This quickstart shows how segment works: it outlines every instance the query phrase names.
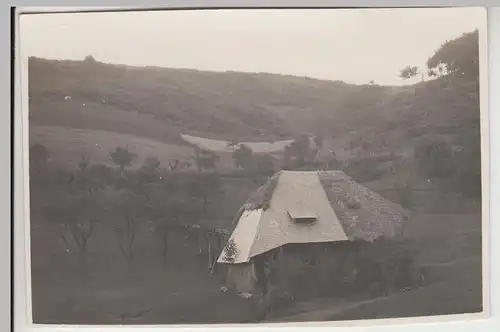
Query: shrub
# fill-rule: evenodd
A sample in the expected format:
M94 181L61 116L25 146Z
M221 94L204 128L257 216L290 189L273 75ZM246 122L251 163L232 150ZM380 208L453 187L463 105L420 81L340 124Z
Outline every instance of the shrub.
M378 295L403 288L416 286L420 281L420 273L415 261L415 252L411 248L410 244L403 240L381 239L371 243L360 241L349 242L344 245L338 245L327 251L317 251L315 264L310 261L288 258L279 271L280 281L286 291L297 299L306 300L311 298L337 296L348 296L368 292Z
M450 174L450 167L452 164L452 150L449 144L441 139L438 138L434 139L427 139L421 140L419 144L416 147L414 154L415 161L425 175L439 177L444 177Z
M234 262L239 252L239 251L236 244L233 239L230 239L224 249L224 253L226 258L226 261L231 263Z

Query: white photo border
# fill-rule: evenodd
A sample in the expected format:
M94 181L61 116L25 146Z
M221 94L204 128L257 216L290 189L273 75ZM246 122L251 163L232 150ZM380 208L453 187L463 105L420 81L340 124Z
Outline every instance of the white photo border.
M17 43L15 69L16 76L15 97L16 107L13 113L14 131L14 169L13 185L15 185L14 216L15 286L15 329L21 331L27 331L36 329L40 331L73 331L78 329L89 330L134 330L138 329L154 331L166 326L89 327L25 325L30 314L26 309L29 295L26 291L24 277L28 277L29 261L26 257L29 252L29 241L25 241L29 216L26 212L29 203L27 194L28 176L22 167L28 164L27 153L21 153L28 150L27 133L27 99L20 93L27 90L27 72L22 68L25 64L19 56L22 45ZM499 107L498 95L490 94L488 99L488 86L491 91L500 91L499 64L496 69L492 59L500 59L500 8L488 10L489 63L480 60L481 72L481 121L483 152L482 156L483 168L483 235L483 247L492 247L484 252L492 254L498 246L492 240L497 228L484 221L491 211L484 204L488 197L493 198L495 191L488 184L496 179L483 166L494 163L494 146L489 147L488 141L494 141L495 130L488 129L494 124L495 112L491 111ZM486 319L463 322L467 315L455 315L460 321L454 320L438 324L433 317L362 321L358 328L374 331L384 331L389 327L387 323L400 325L389 328L407 328L411 331L428 331L434 329L451 328L462 332L468 329L491 331L496 330L492 324L498 320L494 317ZM296 328L288 324L278 324L287 330L320 326L346 329L353 325L351 321L350 322L310 323L293 324ZM348 6L361 6L380 7L408 5L407 1L392 1L375 3L366 1L349 1ZM318 1L305 3L304 1L287 1L287 6L347 6L339 1ZM164 7L201 7L218 6L199 2L195 4L191 1L171 1L170 6L160 5ZM490 259L491 264L483 264L483 272L491 281L499 278L495 269L494 259ZM219 6L244 6L244 3L226 1L219 2ZM485 301L490 302L493 308L495 303L493 293L490 299L489 292L485 291ZM417 4L421 6L442 4L442 1L429 1ZM265 6L285 6L284 2L270 1ZM16 42L19 42L19 21L16 21ZM27 10L41 11L51 10L47 8L31 7ZM251 326L252 329L261 329L271 324ZM216 328L215 326L196 326L188 329L209 328ZM464 2L456 1L453 5L468 5ZM174 326L168 328L187 330L181 326ZM487 43L485 38L480 36L480 43ZM492 214L494 217L495 205L491 203ZM158 8L153 3L146 6ZM491 290L496 291L495 286L491 284ZM483 257L485 263L488 262L488 257ZM262 2L253 6L263 6ZM58 7L67 11L68 7ZM443 318L439 317L437 321L441 322ZM488 84L488 69L490 74ZM481 59L485 55L480 53ZM8 124L9 120L2 123ZM412 324L408 325L410 319Z

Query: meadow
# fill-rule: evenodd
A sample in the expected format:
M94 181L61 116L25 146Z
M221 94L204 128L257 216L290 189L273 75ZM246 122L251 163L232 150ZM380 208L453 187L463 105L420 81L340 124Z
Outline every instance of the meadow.
M374 298L367 291L357 295L291 303L285 308L277 308L266 317L266 321L329 320L476 312L482 310L482 255L480 109L477 58L477 31L447 42L430 57L427 70L435 70L440 64L459 63L464 68L409 86L395 87L372 84L358 85L283 75L212 72L106 64L89 57L82 61L61 61L29 58L30 126L30 229L33 318L35 323L114 324L236 323L254 321L255 304L230 292L221 292L224 269L209 271L209 258L194 235L186 231L185 225L209 231L219 227L230 233L234 227L233 220L245 200L276 171L282 168L302 170L342 169L355 180L413 212L404 233L426 280L415 289ZM253 149L239 149L198 157L192 143L182 139L181 134L225 151L229 142L247 142ZM268 152L277 146L286 150L271 161L260 159L261 146ZM461 59L462 54L476 59ZM467 50L458 53L456 46Z

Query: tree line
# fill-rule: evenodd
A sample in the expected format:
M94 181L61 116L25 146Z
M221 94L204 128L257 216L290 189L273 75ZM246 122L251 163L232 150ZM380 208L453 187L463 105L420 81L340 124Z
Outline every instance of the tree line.
M87 255L90 240L95 234L97 228L105 226L111 229L117 246L123 257L129 261L133 259L137 243L137 232L147 224L151 226L154 234L161 245L162 257L166 260L171 235L177 230L187 230L186 224L198 224L199 220L206 216L212 204L223 199L224 195L219 176L215 173L198 173L184 174L177 172L176 161L171 162L168 169L162 168L159 160L153 156L146 158L141 166L134 170L128 169L136 155L126 147L118 147L109 154L116 167L111 167L101 164L92 164L88 157L84 155L73 170L58 167L49 163L49 152L42 144L33 144L30 148L30 185L32 200L32 213L41 213L35 217L52 225L67 249L75 252L76 256L83 264Z

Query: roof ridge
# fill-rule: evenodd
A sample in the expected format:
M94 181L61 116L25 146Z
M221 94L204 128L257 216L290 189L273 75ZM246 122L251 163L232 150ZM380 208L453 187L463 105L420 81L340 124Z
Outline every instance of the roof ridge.
M262 221L263 216L265 212L265 211L261 206L260 210L262 211L258 222L257 225L256 231L254 235L251 243L249 247L249 255L248 253L249 259L252 257L252 250L255 243L257 237L260 232ZM278 184L281 177L283 171L281 170L275 174L277 175L276 180L277 183L273 191L269 200L269 209L272 199L272 195L274 195L274 192Z

